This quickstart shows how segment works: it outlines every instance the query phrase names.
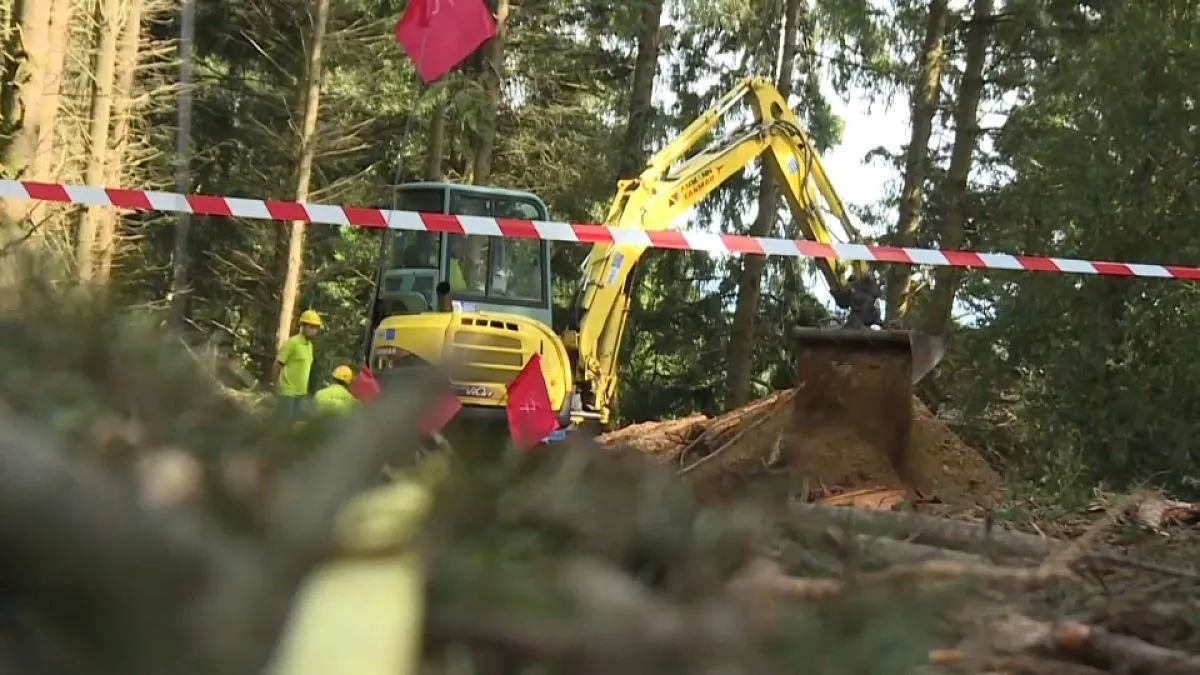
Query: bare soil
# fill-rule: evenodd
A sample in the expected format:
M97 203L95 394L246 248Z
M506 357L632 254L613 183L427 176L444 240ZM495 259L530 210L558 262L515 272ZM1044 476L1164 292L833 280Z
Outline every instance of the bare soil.
M637 424L605 434L599 439L602 444L617 449L642 452L660 462L676 464L683 475L698 484L700 493L719 500L732 499L759 481L785 489L793 496L809 499L866 487L915 489L923 499L963 508L996 505L1002 498L1002 479L978 452L965 443L915 397L911 399L911 445L906 459L890 457L880 426L856 416L857 424L844 424L825 406L814 406L802 399L802 392L792 388L714 418L699 415L677 420Z

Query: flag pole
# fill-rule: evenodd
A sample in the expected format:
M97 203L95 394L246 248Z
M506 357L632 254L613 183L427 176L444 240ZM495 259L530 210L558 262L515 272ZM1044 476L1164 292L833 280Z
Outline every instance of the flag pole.
M483 14L467 17L468 23L473 20L475 30L463 34L465 41L447 45L446 25L445 8L436 4L442 0L410 0L396 27L396 37L415 64L414 88L416 95L412 98L419 103L424 98L426 89L421 82L435 83L497 34L494 14L486 0L478 0ZM399 200L401 178L405 168L404 153L411 145L416 115L410 110L401 133L401 148L393 174L391 204L389 211L388 229L392 229L391 214L396 212ZM436 72L425 72L429 43L436 13L439 17L440 42L435 43L439 60ZM373 320L379 292L383 279L383 264L377 265L373 303L370 311ZM369 346L374 321L368 321L368 330L365 336L363 349L366 361L370 360ZM380 261L388 255L385 245L388 235L381 232L380 247ZM411 40L413 27L420 32L419 44ZM452 0L444 0L448 6L454 7ZM472 0L458 0L469 4Z
M371 355L370 350L371 339L375 328L373 322L378 295L383 282L383 262L388 254L386 248L388 240L388 233L391 229L389 222L389 227L380 233L379 250L379 263L376 267L375 288L368 311L370 317L368 321L362 348L364 356L365 367L370 368ZM401 150L398 154L392 181L389 214L389 221L397 210L400 192L399 186L404 166L404 148L410 145L413 121L416 116L410 108L410 114L406 117L401 136ZM428 41L428 33L423 36L415 64L413 80L416 94L414 108L419 108L419 104L424 94L420 70L425 58Z

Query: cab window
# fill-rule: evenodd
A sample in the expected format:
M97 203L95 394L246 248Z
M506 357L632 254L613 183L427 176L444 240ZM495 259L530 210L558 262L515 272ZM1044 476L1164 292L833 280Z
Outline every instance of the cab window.
M397 209L403 211L413 211L429 213L442 213L444 208L444 190L440 188L424 187L426 188L410 188L402 190L397 194Z
M542 287L541 248L540 241L529 239L503 239L497 238L491 280L491 295L495 297L530 302L541 302L543 298Z
M455 215L478 216L491 216L491 199L487 197L473 194L459 192L451 193L449 213Z
M540 303L544 301L542 246L539 240L480 236L450 235L448 241L451 288L462 294L482 297L498 302L510 301ZM452 193L449 212L456 215L542 220L547 216L536 202L519 198L461 193Z
M534 203L521 199L501 198L496 200L496 217L532 220L543 220L545 217L540 208Z
M385 234L386 239L387 269L403 268L438 268L442 234L434 232L402 231L404 232L390 231ZM444 209L444 190L436 188L416 188L399 191L396 202L398 210L431 213L442 213Z
M448 238L448 273L452 291L472 295L486 295L490 237L472 236L452 234Z
M420 232L414 231L396 232L392 231L387 233L389 239L387 269L406 268L426 268L437 269L442 234L433 232Z

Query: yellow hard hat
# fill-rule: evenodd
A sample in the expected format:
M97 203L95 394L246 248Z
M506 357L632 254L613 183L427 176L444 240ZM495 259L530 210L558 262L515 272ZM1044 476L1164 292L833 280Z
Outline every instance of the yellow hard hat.
M346 365L339 365L333 370L332 377L335 380L349 385L354 379L354 374L351 368Z
M318 313L310 309L302 312L299 318L299 323L303 325L305 324L317 327L322 327L322 321Z

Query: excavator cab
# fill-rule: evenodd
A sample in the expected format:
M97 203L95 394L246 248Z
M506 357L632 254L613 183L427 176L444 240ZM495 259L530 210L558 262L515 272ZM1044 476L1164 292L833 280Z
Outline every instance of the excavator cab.
M550 248L548 241L432 232L389 230L384 234L373 326L387 316L430 312L437 308L437 284L443 280L450 284L453 307L462 312L504 312L522 315L549 325L551 321ZM444 183L412 183L398 187L397 210L479 217L547 220L546 204L533 194L511 190Z
M506 388L535 353L540 355L552 405L561 418L567 416L574 384L569 355L551 326L550 244L546 240L408 230L387 230L383 233L365 359L385 388L389 380L404 378L414 368L438 367L448 373L449 385L465 406L461 418L505 420ZM534 194L501 188L424 182L398 186L397 210L490 219L547 220L547 205ZM449 287L448 296L438 294Z

